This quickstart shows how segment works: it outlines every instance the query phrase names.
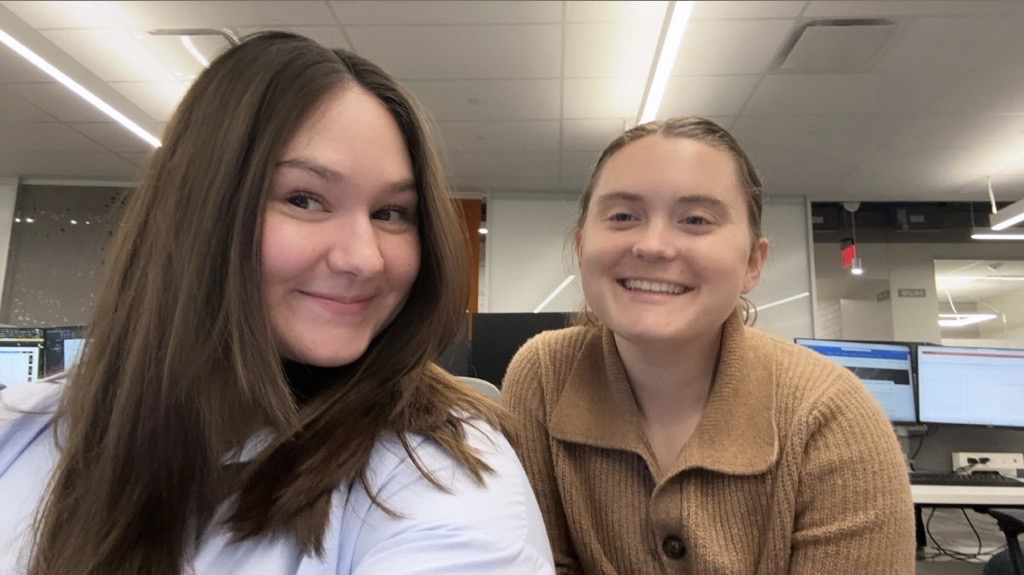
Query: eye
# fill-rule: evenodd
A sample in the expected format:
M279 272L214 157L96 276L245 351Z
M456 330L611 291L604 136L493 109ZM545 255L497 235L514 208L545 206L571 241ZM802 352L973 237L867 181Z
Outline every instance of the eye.
M411 220L411 210L405 207L399 206L387 206L372 213L372 218L388 222L399 222Z
M631 221L635 218L631 214L623 212L616 212L608 216L608 221L618 223L622 223Z
M691 215L683 218L682 223L685 225L700 226L705 225L709 223L707 219L702 216L698 215Z
M320 211L326 211L324 204L313 194L306 192L294 192L289 194L286 200L289 204L301 210Z

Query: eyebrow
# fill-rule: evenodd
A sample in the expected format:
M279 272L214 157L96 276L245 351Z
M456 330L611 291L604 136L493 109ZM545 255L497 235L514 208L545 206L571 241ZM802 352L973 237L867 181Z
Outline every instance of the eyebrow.
M280 161L274 166L277 168L283 167L297 169L310 174L326 182L334 183L342 181L346 178L343 173L316 162L301 158L293 158ZM393 182L387 185L386 190L391 193L416 192L416 186L415 181L411 178Z
M596 200L599 206L619 201L634 203L642 202L644 198L639 194L622 191L610 192L601 196ZM702 194L689 194L676 199L674 203L686 205L688 204L707 205L717 207L726 205L720 199L710 196Z

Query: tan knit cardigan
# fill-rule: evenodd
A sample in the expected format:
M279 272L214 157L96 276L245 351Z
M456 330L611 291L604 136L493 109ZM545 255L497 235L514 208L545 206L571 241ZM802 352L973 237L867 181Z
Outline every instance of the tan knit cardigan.
M672 469L657 482L657 467L642 430L639 413L612 335L606 328L573 328L543 333L526 343L510 364L503 386L504 400L518 422L514 440L544 514L559 574L644 575L650 574L767 575L796 574L854 575L913 574L915 569L914 519L909 484L897 438L881 409L851 372L815 353L745 326L734 314L724 327L719 367L703 417Z

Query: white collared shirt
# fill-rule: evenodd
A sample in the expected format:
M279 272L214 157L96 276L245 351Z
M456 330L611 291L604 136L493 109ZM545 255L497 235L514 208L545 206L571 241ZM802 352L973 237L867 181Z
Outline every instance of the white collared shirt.
M438 490L418 472L396 436L380 438L369 460L369 488L383 504L402 515L395 519L370 502L367 490L359 482L348 482L334 492L323 557L303 556L292 535L265 536L234 543L229 532L214 526L203 540L198 554L187 572L197 575L336 575L479 575L484 574L535 575L554 574L553 562L541 514L521 464L505 438L487 424L477 421L467 428L467 441L496 473L487 475L482 486L441 446L423 436L411 435L408 439L420 461L451 493ZM53 412L63 385L36 381L0 391L0 574L25 573L32 520L60 454L54 440L52 416L19 413L26 410Z

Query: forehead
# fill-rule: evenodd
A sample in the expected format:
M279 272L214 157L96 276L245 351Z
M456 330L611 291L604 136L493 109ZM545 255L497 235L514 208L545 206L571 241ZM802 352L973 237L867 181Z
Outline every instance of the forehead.
M729 152L692 139L652 135L630 143L606 160L594 190L594 198L611 193L625 192L643 197L702 195L713 197L727 204L745 207L745 193L740 182L737 165Z

